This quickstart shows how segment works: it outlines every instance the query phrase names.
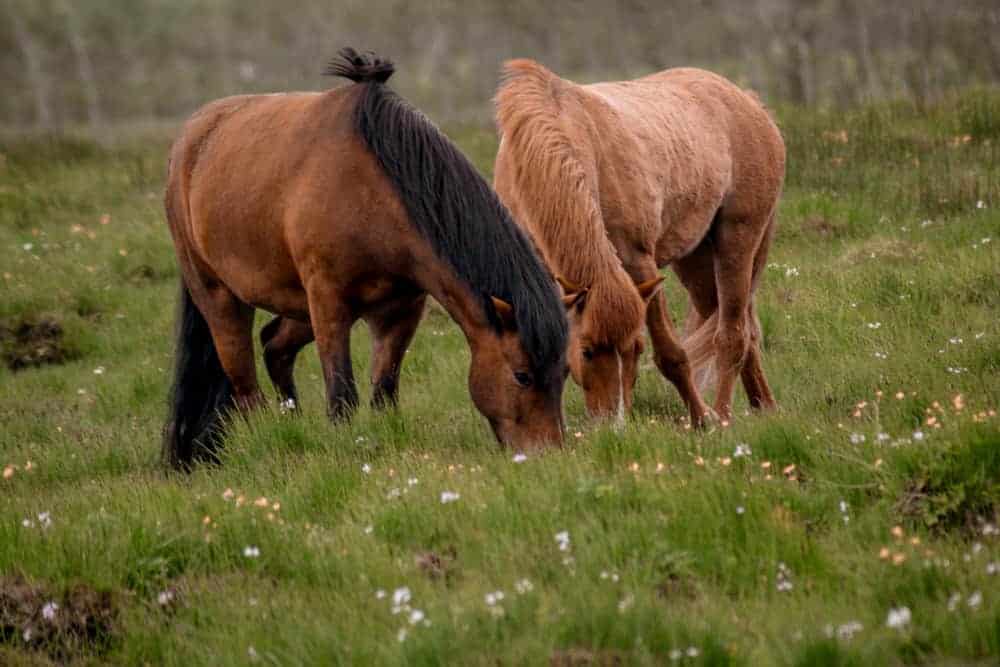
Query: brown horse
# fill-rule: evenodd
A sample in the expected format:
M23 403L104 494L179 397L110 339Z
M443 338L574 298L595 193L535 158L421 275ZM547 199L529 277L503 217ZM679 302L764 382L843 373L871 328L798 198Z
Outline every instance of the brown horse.
M718 383L714 410L724 419L730 418L735 376L741 375L752 406L770 408L775 403L761 366L760 333L753 297L773 234L775 212L784 179L785 149L779 130L756 97L715 74L695 69L673 69L633 81L579 85L563 79L531 60L515 60L505 64L504 78L495 100L501 141L495 168L495 187L518 223L525 227L556 274L588 290L572 313L569 363L575 380L583 386L589 411L600 415L628 410L642 347L641 326L647 324L658 368L676 386L696 425L711 415L694 382L694 371L714 360ZM674 330L660 286L659 268L670 265L690 293L692 308L689 338L682 344Z
M518 447L562 440L561 395L565 377L568 324L558 288L529 241L470 162L422 115L384 85L394 69L390 62L345 49L327 72L358 83L324 92L229 97L209 104L191 116L171 151L165 205L182 275L176 375L165 439L164 456L172 466L186 468L196 459L213 458L220 437L219 415L232 407L248 409L264 400L256 378L252 334L255 307L278 315L262 332L267 367L283 399L295 399L292 369L296 353L315 336L325 379L329 417L335 420L349 417L358 403L350 356L350 330L358 318L367 321L373 336L373 403L378 406L395 403L401 361L420 320L427 293L434 296L463 330L471 350L470 395L500 441Z

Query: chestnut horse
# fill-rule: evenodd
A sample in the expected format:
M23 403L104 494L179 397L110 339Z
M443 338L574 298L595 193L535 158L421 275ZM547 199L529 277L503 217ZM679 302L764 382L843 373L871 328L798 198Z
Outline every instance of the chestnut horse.
M735 377L740 374L753 407L768 408L775 404L761 365L760 330L753 297L773 234L775 212L784 179L785 149L779 130L756 97L717 75L697 69L673 69L632 81L579 85L561 78L530 59L506 62L503 79L495 100L501 141L495 167L495 188L518 222L531 234L553 272L588 291L571 314L570 369L583 388L590 413L604 415L630 408L645 320L659 370L676 386L696 425L712 415L693 379L695 370L714 361L718 377L714 412L729 420ZM659 269L669 264L690 293L690 336L683 344L674 330L660 283Z
M392 63L345 48L327 71L357 83L325 92L236 96L209 103L189 119L170 153L165 207L182 275L176 370L164 448L167 463L185 469L196 459L212 459L219 444L220 415L232 408L247 409L263 402L256 376L252 327L256 307L278 315L262 332L267 367L283 400L295 399L292 369L296 353L315 336L326 386L328 415L334 420L350 417L358 402L349 349L351 325L364 318L373 336L372 384L375 407L395 403L401 361L421 318L427 294L432 294L462 329L472 352L468 386L475 406L486 416L498 440L519 447L562 440L561 395L565 377L568 324L557 286L531 244L475 168L435 126L384 84L394 70Z

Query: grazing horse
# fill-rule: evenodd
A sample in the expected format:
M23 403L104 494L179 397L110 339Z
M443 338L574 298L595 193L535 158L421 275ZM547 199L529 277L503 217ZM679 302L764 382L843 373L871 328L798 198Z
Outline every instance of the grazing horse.
M569 363L574 379L583 387L589 412L600 416L629 409L642 345L641 326L646 321L659 370L677 387L695 425L712 416L693 379L714 360L718 381L714 410L723 419L729 419L735 378L740 374L753 407L770 408L775 404L761 365L760 332L753 297L773 234L775 213L784 178L785 150L779 130L757 98L716 74L692 68L672 69L632 81L579 85L563 79L532 60L506 62L503 79L495 99L501 141L495 165L495 188L518 222L531 234L551 269L574 291L587 290L571 313ZM683 343L675 333L660 284L659 269L669 264L691 295L690 335Z
M395 403L401 361L421 318L427 293L434 297L462 329L472 352L468 386L475 406L486 416L498 440L518 448L562 440L561 394L565 378L568 323L559 290L530 241L473 166L435 126L384 84L394 70L392 63L345 48L327 71L357 83L324 92L237 96L214 101L192 115L170 153L165 206L182 276L175 379L163 449L167 463L184 469L197 459L212 459L219 442L221 412L255 407L264 400L256 378L252 326L256 307L278 315L262 332L267 367L283 399L295 399L292 367L296 353L315 336L326 386L328 415L334 420L349 418L358 402L349 348L351 325L364 318L373 336L373 405Z

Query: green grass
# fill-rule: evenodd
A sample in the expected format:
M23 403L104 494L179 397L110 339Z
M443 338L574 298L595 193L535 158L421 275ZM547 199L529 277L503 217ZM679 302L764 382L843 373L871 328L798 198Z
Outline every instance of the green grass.
M789 171L779 230L758 298L766 337L765 365L782 410L767 417L740 415L729 429L690 434L675 423L683 411L675 392L644 358L633 416L621 433L587 423L578 388L567 390L568 446L518 463L498 448L466 394L468 352L458 330L439 309L430 309L406 360L398 413L376 414L364 407L350 425L331 427L323 416L323 388L313 348L303 355L298 373L305 413L295 418L268 411L233 425L222 464L182 476L166 475L157 461L169 377L177 273L160 203L166 142L132 137L104 147L84 138L44 137L0 141L0 327L52 319L61 325L69 361L15 372L0 366L0 466L9 466L0 494L0 663L261 664L663 664L682 651L682 664L747 665L993 664L1000 653L1000 575L987 573L1000 559L1000 538L994 533L1000 501L1000 421L987 413L1000 402L1000 133L1000 93L984 89L957 96L921 114L906 105L881 105L844 114L783 108L777 112L789 146ZM109 593L115 617L82 640L46 625L62 622L79 584ZM488 130L461 127L452 134L488 174L496 142ZM45 590L18 612L7 601L16 575ZM410 625L408 610L392 614L392 592L404 586L429 623ZM368 368L367 334L361 325L353 337L356 365ZM905 628L886 627L889 610L906 606L913 616ZM673 311L683 313L684 298L672 278L668 288ZM62 602L54 622L42 617L40 604ZM752 449L750 457L733 457L740 442ZM442 505L443 491L458 492L459 500ZM497 590L504 598L490 607L485 597ZM564 551L555 536L565 530L570 540Z

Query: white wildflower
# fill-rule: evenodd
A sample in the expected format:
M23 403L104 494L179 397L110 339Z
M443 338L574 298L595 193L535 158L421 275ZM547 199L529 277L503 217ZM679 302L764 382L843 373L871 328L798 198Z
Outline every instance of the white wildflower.
M518 453L513 456L512 461L515 463L522 463L528 459L527 455L522 453Z
M43 618L50 621L54 619L57 612L59 608L59 605L53 601L51 601L46 603L43 607L42 612Z
M504 599L504 595L503 591L498 590L493 592L488 593L484 596L484 600L487 606L494 606Z
M555 534L555 541L558 543L560 551L568 551L570 547L570 537L568 531L562 531Z
M864 626L858 621L854 620L841 625L837 629L837 636L843 640L848 640L852 639L854 635L863 630Z
M745 443L738 443L735 449L733 454L733 458L748 457L752 456L752 451L749 445Z
M361 467L362 472L365 474L370 474L371 470L372 469L370 464L368 463L364 463Z
M445 504L450 503L456 501L460 498L460 494L456 492L448 491L443 491L440 495L440 500L441 504Z
M419 623L425 619L425 614L422 610L418 609L413 609L409 615L409 621L410 625L415 625Z
M981 605L983 598L982 593L978 590L970 595L967 600L967 604L970 609L977 609Z
M957 592L951 594L948 600L947 605L947 610L950 612L954 612L957 608L962 599L962 595Z
M850 434L850 442L853 444L859 444L864 443L866 439L864 435L860 433L855 432Z
M533 591L533 585L529 579L523 578L515 582L514 586L517 593L523 595Z
M157 601L160 606L165 606L172 602L174 598L174 592L168 589L159 593L157 597Z
M623 613L629 609L634 604L635 598L633 594L627 594L623 599L619 601L618 606L619 613Z
M898 608L891 608L888 613L886 623L887 627L895 629L904 629L909 625L912 619L912 615L910 609L904 605Z
M779 562L776 577L776 589L780 592L787 592L792 590L794 586L791 580L792 572L783 562Z
M405 642L407 636L407 632L406 628L400 628L397 634L397 639L399 643Z
M399 587L393 593L393 606L400 607L409 603L411 599L411 590L407 587Z
M257 546L249 545L244 548L243 553L244 557L249 558L256 558L260 556L260 551Z

